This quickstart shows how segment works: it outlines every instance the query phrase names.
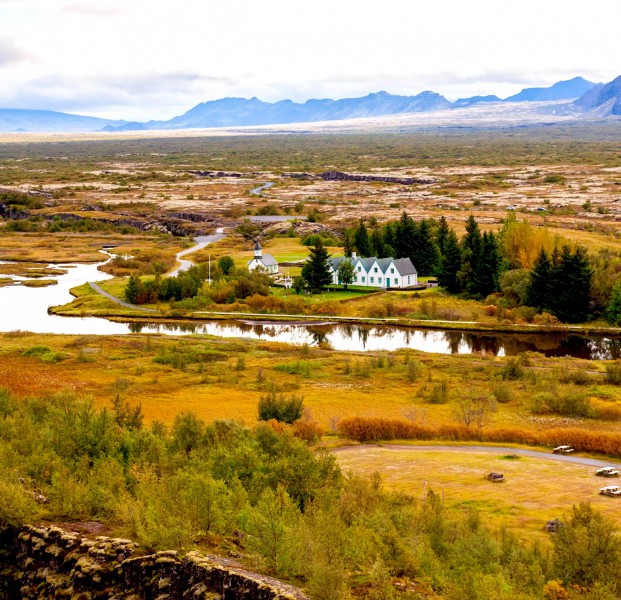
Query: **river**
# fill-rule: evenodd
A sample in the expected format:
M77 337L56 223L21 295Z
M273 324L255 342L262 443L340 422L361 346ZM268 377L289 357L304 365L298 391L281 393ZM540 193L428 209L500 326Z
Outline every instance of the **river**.
M375 325L358 325L346 323L285 323L236 319L173 324L167 324L146 320L140 323L119 323L96 317L64 317L48 314L47 307L69 303L72 299L69 289L84 283L108 280L110 276L97 269L106 261L96 264L79 264L53 265L67 270L66 274L49 277L58 280L58 285L41 288L14 286L0 288L0 331L6 332L20 330L40 333L96 335L130 334L139 332L172 335L207 334L218 337L260 339L303 345L326 345L336 350L367 351L388 351L404 348L447 354L481 353L499 356L514 355L526 351L537 351L550 356L571 356L589 359L621 359L621 339L607 336L583 336L564 334L527 334L466 332L434 330Z

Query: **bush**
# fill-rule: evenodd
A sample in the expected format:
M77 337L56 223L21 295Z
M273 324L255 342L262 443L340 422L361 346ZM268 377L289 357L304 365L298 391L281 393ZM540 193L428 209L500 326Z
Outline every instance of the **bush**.
M515 380L522 379L525 375L523 360L519 357L510 357L498 373L502 380Z
M260 398L258 406L258 418L262 421L268 421L273 419L277 421L289 424L293 423L302 417L303 409L303 396L292 396L285 398L283 394L279 395L275 392L270 392Z
M621 364L616 363L614 364L606 364L606 372L605 379L606 383L613 385L621 385Z

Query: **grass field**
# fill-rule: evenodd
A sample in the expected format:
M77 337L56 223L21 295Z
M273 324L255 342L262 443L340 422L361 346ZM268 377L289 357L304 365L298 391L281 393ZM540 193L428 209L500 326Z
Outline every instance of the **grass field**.
M422 499L426 489L432 489L443 496L447 506L465 509L476 508L483 518L493 522L498 526L504 525L521 537L529 535L548 536L542 528L548 519L562 518L577 502L588 501L600 511L618 521L621 519L621 500L598 495L598 489L616 481L594 476L595 468L550 460L525 457L510 460L506 456L481 453L396 449L363 446L340 450L336 456L343 470L369 476L378 471L387 489L402 491ZM491 470L505 474L506 481L502 483L491 483L484 478Z

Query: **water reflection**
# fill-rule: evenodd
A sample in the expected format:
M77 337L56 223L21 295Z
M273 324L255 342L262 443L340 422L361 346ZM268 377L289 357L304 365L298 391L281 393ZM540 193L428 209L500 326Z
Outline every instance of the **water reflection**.
M14 286L0 288L0 331L20 330L41 333L74 334L99 334L106 335L140 333L156 333L174 335L205 334L228 338L235 337L272 340L298 345L307 344L312 346L327 345L337 350L368 351L389 351L405 348L445 354L468 354L475 353L499 356L514 355L527 351L537 351L549 356L570 356L588 359L621 359L621 337L599 336L583 336L563 334L536 334L482 333L403 328L390 326L362 326L349 323L289 323L261 321L216 321L197 323L166 323L148 322L118 323L95 317L73 318L50 315L47 311L49 306L65 304L71 301L70 289L89 281L101 281L111 277L97 269L103 263L86 265L51 265L68 269L65 274L54 276L59 285L45 288L33 288Z
M587 337L564 334L520 334L502 333L496 334L404 328L389 326L367 326L350 324L316 324L222 321L204 323L162 324L147 323L130 325L132 332L182 334L204 334L219 337L236 337L284 342L298 345L307 344L312 346L327 345L336 350L363 351L391 351L404 348L447 354L474 354L501 356L509 356L528 351L539 352L547 356L571 356L587 359L621 359L621 338L598 336Z

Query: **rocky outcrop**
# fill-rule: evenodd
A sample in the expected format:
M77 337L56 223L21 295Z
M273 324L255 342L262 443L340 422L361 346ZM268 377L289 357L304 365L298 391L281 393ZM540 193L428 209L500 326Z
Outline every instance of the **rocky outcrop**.
M0 599L7 600L17 598L42 600L52 598L64 598L72 600L183 600L187 599L266 600L309 600L301 591L276 580L246 571L233 561L191 552L181 559L175 550L141 556L138 546L130 540L102 536L92 539L54 527L41 527L27 526L23 530L5 534L0 552Z
M423 184L430 184L435 183L436 180L424 178L400 177L383 176L361 175L350 174L334 170L320 173L319 177L325 181L347 181L370 182L379 182L396 183L404 185Z
M245 174L237 172L213 171L208 170L204 171L196 170L191 170L187 172L201 177L218 178L223 178L227 177L234 178L241 178L251 176L251 174Z

